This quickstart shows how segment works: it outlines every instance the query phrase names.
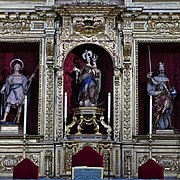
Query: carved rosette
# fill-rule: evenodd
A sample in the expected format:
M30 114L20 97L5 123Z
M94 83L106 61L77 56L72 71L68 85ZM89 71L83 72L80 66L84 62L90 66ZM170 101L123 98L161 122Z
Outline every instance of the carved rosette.
M47 62L47 70L46 68L47 74L47 79L46 96L46 116L45 133L45 140L53 140L53 106L54 108L53 99L54 99L53 95L54 91L53 84L54 71L53 67L53 63L49 62Z

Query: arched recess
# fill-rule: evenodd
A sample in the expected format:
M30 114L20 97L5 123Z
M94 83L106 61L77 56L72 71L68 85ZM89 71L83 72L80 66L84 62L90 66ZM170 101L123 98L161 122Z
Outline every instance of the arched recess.
M98 56L97 63L97 67L101 72L101 90L99 96L98 102L100 107L105 109L104 113L105 119L104 121L107 123L107 108L108 92L112 93L111 94L111 98L113 97L113 64L112 59L109 53L103 48L97 45L93 44L83 44L76 47L69 52L64 61L64 86L63 88L64 92L67 92L68 98L68 108L67 124L71 123L72 119L72 110L70 110L74 107L78 107L77 98L79 85L76 82L76 77L75 73L72 68L76 67L81 68L85 62L83 58L82 59L82 55L86 49L90 50ZM84 130L83 134L88 134L88 133L92 134L93 132L91 128L88 128ZM113 118L113 114L112 107L113 101L111 100L111 119ZM100 130L101 134L105 133L105 130L101 129ZM113 123L111 120L111 127L113 127ZM72 130L72 134L77 133Z

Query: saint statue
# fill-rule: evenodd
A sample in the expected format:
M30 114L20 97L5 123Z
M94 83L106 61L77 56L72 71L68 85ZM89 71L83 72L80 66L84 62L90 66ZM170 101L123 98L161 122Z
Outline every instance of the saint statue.
M165 69L164 67L164 63L160 62L159 65L159 74L156 76L152 77L152 72L150 72L147 76L149 80L147 87L148 94L153 97L153 117L154 123L153 130L154 130L161 129L159 130L166 129L172 129L171 116L173 107L172 102L173 98L177 95L177 93L173 86L172 88L170 85L170 82L168 78L164 73Z
M6 122L8 114L9 114L11 108L17 108L17 112L14 122L19 123L22 110L22 106L24 103L25 96L27 93L28 89L28 85L31 81L34 76L34 74L28 79L25 75L21 74L21 72L24 67L24 63L19 59L15 59L11 61L10 66L11 70L13 70L13 73L7 77L5 83L2 88L1 91L2 95L3 93L5 97L5 107L4 118L0 122Z
M90 50L85 50L85 51L82 56L83 58L86 62L82 68L83 69L79 69L76 67L74 67L74 71L76 71L76 80L79 80L79 87L78 98L78 102L80 106L90 107L94 107L98 105L98 100L99 94L101 87L101 73L99 69L97 69L97 65L96 64L97 58L98 58L96 54L92 54L94 53Z

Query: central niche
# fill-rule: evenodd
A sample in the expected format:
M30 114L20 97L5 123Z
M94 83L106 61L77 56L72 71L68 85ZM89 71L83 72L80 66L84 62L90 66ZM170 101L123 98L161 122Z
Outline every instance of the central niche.
M85 112L90 111L90 112L95 111L99 117L101 114L101 109L103 112L104 120L105 124L108 124L108 93L111 93L111 103L112 105L113 89L113 66L112 59L108 52L103 48L97 45L93 44L84 44L78 46L69 52L69 53L65 59L64 64L64 92L67 92L67 125L71 124L74 119L74 114L79 115L85 110ZM101 124L99 124L99 130L95 129L96 124L92 123L92 125L81 125L84 126L81 132L83 134L98 134L107 134L107 129ZM70 134L78 134L78 122L70 129ZM113 115L112 110L112 106L111 104L110 115L111 120L110 125L112 128L112 119ZM82 77L78 76L79 73L83 74L84 72L83 80L81 79ZM84 70L90 72L90 74L85 74ZM90 75L91 73L96 75L93 77Z

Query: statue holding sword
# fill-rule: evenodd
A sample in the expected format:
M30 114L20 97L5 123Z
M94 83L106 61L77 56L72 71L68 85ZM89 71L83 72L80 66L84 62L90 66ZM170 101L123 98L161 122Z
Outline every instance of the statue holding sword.
M152 74L154 73L150 72L149 72L147 76L148 80L147 89L149 96L152 96L153 98L153 113L152 117L154 122L153 129L153 130L162 129L172 129L171 116L173 107L172 102L173 98L176 97L177 93L175 89L173 89L175 88L170 86L170 82L168 78L165 74L164 71L165 73L164 63L160 62L159 63L159 74L153 77Z

